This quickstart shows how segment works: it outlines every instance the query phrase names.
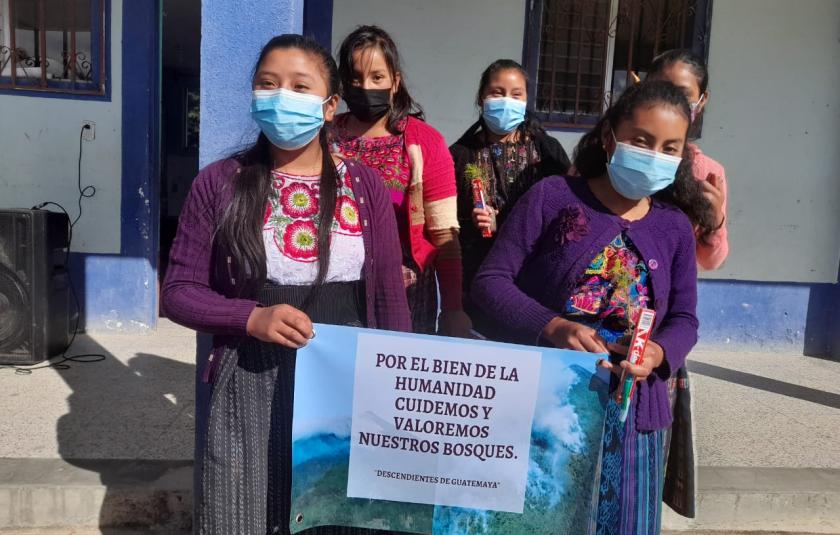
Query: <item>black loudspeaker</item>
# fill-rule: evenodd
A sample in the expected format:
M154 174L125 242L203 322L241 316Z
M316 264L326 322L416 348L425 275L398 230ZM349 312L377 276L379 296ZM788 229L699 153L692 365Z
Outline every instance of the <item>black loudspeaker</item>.
M0 210L0 363L22 365L37 363L64 351L70 339L72 317L69 273L66 265L70 234L70 225L67 215L43 210Z

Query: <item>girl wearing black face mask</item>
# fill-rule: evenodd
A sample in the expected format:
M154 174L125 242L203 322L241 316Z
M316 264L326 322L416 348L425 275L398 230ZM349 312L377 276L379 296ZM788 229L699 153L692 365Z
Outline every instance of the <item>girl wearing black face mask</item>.
M361 26L345 38L339 51L339 73L342 85L342 96L351 111L336 117L333 135L333 150L346 158L356 159L379 171L390 193L396 214L403 251L403 272L414 332L433 333L438 320L441 334L463 337L470 336L471 323L462 306L462 272L458 228L454 164L443 137L423 120L422 110L411 98L403 80L396 45L386 31L374 26ZM438 319L436 274L439 282L442 312Z

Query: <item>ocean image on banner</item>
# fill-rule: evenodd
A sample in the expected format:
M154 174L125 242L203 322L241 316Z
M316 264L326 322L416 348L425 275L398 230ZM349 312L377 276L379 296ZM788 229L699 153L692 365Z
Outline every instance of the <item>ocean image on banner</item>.
M358 334L367 330L318 324L316 338L305 348L298 351L292 438L292 503L290 529L293 534L316 526L337 525L440 535L472 534L479 535L539 535L543 533L594 533L594 515L597 502L597 487L608 378L604 370L596 371L597 355L538 347L542 354L538 393L531 432L524 508L522 514L382 500L347 497L356 348ZM485 341L444 339L453 343L480 344L491 348L504 345ZM422 335L398 334L402 337L442 339Z

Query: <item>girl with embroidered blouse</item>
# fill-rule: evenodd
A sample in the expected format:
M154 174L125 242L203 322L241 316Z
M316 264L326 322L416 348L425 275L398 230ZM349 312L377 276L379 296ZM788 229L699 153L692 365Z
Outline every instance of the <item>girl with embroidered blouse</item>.
M291 430L296 350L315 337L313 322L407 331L411 328L401 271L401 251L389 195L375 171L358 163L331 156L323 124L333 119L338 101L338 76L335 61L319 44L298 35L284 35L271 39L261 51L253 77L251 115L260 130L256 143L245 151L204 168L195 180L183 210L171 254L171 264L162 289L162 305L168 317L185 326L213 335L213 352L203 372L203 380L213 384L208 421L197 421L198 442L195 532L199 533L242 534L289 533L291 482ZM341 533L362 533L368 530L342 529ZM331 528L320 528L309 532L332 533Z
M532 187L515 206L472 285L472 298L512 332L508 339L522 343L548 343L557 347L611 355L599 364L613 371L612 390L618 385L617 374L624 370L634 376L638 386L627 420L621 423L618 408L612 395L607 408L597 522L597 534L643 535L659 533L664 467L664 435L672 420L666 382L681 365L697 340L695 226L703 237L714 230L714 213L691 174L691 151L685 146L691 110L681 90L667 82L653 81L630 87L591 131L582 138L576 150L574 164L583 178L549 177ZM627 345L641 308L653 308L657 314L651 339L640 366L626 362Z
M481 76L475 105L482 111L479 119L449 148L455 163L456 180L458 191L458 214L464 275L464 305L478 333L486 333L496 328L479 307L475 307L469 297L469 291L472 280L495 240L497 231L518 199L534 184L546 176L565 174L569 167L569 159L561 144L545 132L537 120L527 112L527 74L520 64L510 59L499 59L490 64ZM471 175L466 171L477 166L488 207L481 209L474 207ZM488 239L481 234L487 228L493 233Z
M410 96L400 65L398 50L392 38L381 27L361 26L345 38L339 51L339 69L344 99L350 111L335 118L334 150L345 157L358 160L378 170L389 192L396 215L403 251L403 274L415 333L434 333L438 320L440 333L451 336L470 337L471 323L462 307L462 272L456 209L456 194L453 163L442 135L423 121L423 112ZM439 283L442 311L438 319L436 274Z

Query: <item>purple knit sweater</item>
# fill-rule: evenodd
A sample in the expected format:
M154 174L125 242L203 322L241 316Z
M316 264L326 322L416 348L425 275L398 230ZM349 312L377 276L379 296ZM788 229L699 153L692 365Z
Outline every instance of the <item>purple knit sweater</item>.
M548 177L531 188L517 204L502 228L494 246L473 282L471 296L486 312L511 329L514 341L532 344L540 342L542 329L561 312L589 262L622 231L632 240L649 269L654 308L657 313L652 339L663 347L665 361L639 388L636 419L638 429L644 431L667 428L672 423L666 380L681 367L697 339L698 321L695 314L697 300L695 246L694 232L688 218L675 207L655 200L647 216L637 221L629 222L612 213L592 194L584 178Z
M255 295L242 297L244 275L236 272L228 251L214 245L214 234L224 212L232 198L232 178L239 170L238 162L229 159L217 162L203 169L195 179L179 220L178 230L170 255L170 263L161 292L162 306L169 319L193 329L214 334L214 350L245 335L248 317L257 303ZM347 161L351 182L359 207L365 253L364 272L367 312L367 327L407 332L412 329L401 270L402 257L395 218L388 193L375 171L360 164Z

